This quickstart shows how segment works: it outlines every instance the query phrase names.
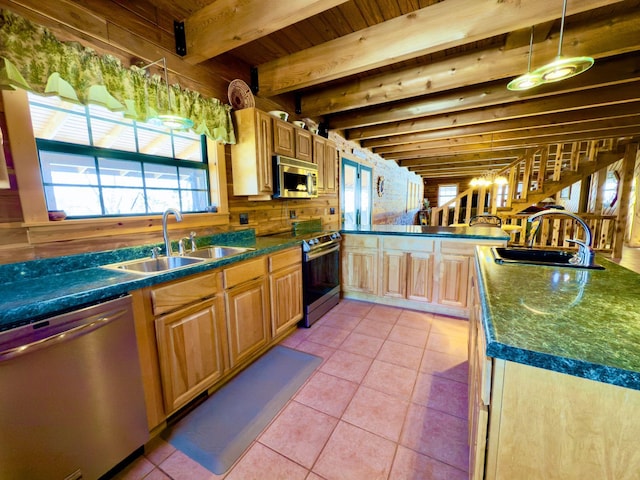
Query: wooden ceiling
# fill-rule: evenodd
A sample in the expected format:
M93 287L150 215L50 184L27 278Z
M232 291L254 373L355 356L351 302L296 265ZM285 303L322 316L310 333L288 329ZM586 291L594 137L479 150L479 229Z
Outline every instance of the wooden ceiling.
M299 105L299 117L322 121L355 142L428 178L469 176L506 165L532 147L600 138L615 138L630 141L640 139L640 0L568 0L562 47L563 56L589 55L597 59L594 67L579 76L518 93L506 89L509 80L527 71L531 27L535 33L530 65L534 69L553 60L558 51L563 0L298 0L294 2L255 0L152 0L155 5L184 22L187 48L186 61L193 64L228 58L255 68L257 95Z

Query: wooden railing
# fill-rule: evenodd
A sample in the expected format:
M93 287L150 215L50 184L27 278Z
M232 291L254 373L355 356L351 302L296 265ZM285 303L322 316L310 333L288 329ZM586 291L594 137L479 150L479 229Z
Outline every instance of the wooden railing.
M431 225L447 226L453 224L468 224L471 217L485 213L497 214L502 217L515 214L553 194L614 161L617 157L609 156L599 160L599 153L614 151L616 144L610 140L595 140L588 141L548 145L527 150L525 154L506 167L495 172L495 176L502 176L508 178L508 185L492 185L488 187L470 187L441 207L431 208Z
M561 248L566 249L577 248L567 240L575 238L585 240L584 229L572 218L560 216L553 217L542 217L533 246L540 248ZM616 217L609 215L579 214L591 229L592 235L592 245L595 251L609 252L613 249L616 227ZM508 228L511 239L508 245L515 246L528 246L529 227L527 223L528 215L512 215L502 217L504 226L519 226L519 229Z

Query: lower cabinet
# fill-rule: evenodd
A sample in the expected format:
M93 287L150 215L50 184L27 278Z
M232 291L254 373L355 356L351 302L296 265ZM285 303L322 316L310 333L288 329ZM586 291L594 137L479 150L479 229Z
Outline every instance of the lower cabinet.
M225 286L225 300L230 363L232 368L246 360L266 345L270 339L269 320L270 322L266 262L266 256L254 260L246 261L234 266L227 268L223 271Z
M138 351L143 373L143 382L148 421L150 431L161 428L168 417L204 391L212 391L222 385L291 331L302 317L302 275L300 246L275 253L238 262L226 267L141 289L132 292Z
M344 297L464 317L469 315L468 301L470 269L477 245L501 245L507 242L478 239L457 239L443 240L437 237L396 235L343 234L342 253L342 289Z
M165 407L167 411L173 411L180 407L221 378L226 368L223 345L224 339L224 317L220 297L160 317L155 320Z
M302 294L302 258L300 248L294 248L272 255L269 259L269 279L271 299L271 335L275 338L297 323L303 317Z
M352 235L350 236L344 236L342 242L342 278L341 285L343 291L354 292L377 295L378 273L378 259L379 255L378 246L378 238L374 236L364 236Z
M469 442L470 452L469 479L474 480L553 479L563 480L602 479L630 480L637 479L640 471L640 457L637 437L640 430L640 391L510 361L487 357L480 299L478 292L478 279L474 271L469 298L471 302L469 358Z

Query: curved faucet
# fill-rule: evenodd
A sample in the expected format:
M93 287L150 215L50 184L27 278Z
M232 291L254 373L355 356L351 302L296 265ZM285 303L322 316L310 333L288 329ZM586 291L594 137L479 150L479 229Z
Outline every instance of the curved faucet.
M171 245L168 234L167 225L167 219L169 214L173 213L176 217L176 221L178 222L182 221L182 217L181 213L177 210L173 208L167 208L163 214L162 221L163 235L165 246L166 256L172 256L173 254L171 247Z
M594 265L595 253L592 248L592 233L589 227L583 219L577 215L563 210L553 209L548 209L535 213L527 218L527 222L530 223L540 217L550 215L561 215L570 217L579 223L583 228L585 232L585 242L574 238L567 241L578 245L578 251L575 256L571 259L571 263L584 266ZM531 249L539 226L539 224L534 231L530 233L528 245Z

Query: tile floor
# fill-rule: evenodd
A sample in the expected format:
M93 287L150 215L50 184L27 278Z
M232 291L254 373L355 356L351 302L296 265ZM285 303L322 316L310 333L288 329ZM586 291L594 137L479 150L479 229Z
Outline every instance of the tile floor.
M467 324L465 320L345 299L310 329L299 329L282 344L317 355L324 359L322 364L231 469L224 475L213 474L162 440L156 439L147 446L144 456L138 458L117 476L117 480L193 480L214 479L241 480L374 480L378 479L411 480L460 480L468 478L467 414Z

